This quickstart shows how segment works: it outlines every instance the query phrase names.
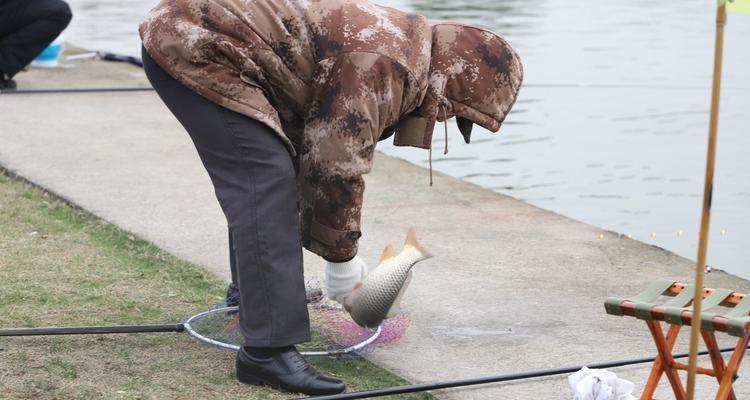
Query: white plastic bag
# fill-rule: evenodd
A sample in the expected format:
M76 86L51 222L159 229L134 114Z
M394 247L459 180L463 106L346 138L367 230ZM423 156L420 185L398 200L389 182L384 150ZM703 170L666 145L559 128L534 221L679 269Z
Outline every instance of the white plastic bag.
M619 378L613 373L609 371L601 369L590 369L585 367L568 377L570 386L574 393L574 400L637 400L632 394L635 385L632 382Z

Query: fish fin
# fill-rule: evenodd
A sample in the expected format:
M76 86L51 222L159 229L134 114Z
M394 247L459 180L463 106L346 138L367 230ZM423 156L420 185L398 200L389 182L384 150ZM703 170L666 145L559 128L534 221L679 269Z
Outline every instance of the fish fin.
M392 245L388 244L384 249L379 261L379 263L381 263L386 260L392 258L396 256L396 252Z
M400 304L403 296L407 288L411 281L412 277L411 270L408 274L406 279L392 305L386 314L386 318L391 318L397 316L401 308Z
M422 254L423 258L424 259L432 257L432 256L418 241L416 237L416 232L413 226L408 229L407 233L407 237L405 242L404 247L412 247Z

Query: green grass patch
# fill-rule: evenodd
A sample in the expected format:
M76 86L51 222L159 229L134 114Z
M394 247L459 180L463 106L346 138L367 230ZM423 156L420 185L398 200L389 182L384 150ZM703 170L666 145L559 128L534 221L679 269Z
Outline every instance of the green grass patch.
M72 207L29 185L0 174L0 327L22 327L159 323L178 323L188 316L222 302L226 284L202 268L179 259L153 245L86 212ZM224 399L286 399L300 396L239 384L234 377L234 355L204 347L184 333L0 338L0 399L62 399L93 398L126 399L199 398ZM403 380L360 357L310 358L318 368L346 380L350 391L405 384ZM426 393L398 397L404 399L431 399Z

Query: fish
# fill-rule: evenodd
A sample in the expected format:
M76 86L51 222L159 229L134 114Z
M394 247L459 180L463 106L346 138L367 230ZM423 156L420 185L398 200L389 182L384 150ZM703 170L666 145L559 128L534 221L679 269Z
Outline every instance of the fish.
M419 262L433 257L417 240L415 229L410 227L402 250L397 254L391 244L387 245L382 254L379 264L354 286L352 293L348 296L343 305L344 309L349 313L353 321L363 327L373 328L379 326L385 319L394 317L398 314L401 300L412 278L412 267Z

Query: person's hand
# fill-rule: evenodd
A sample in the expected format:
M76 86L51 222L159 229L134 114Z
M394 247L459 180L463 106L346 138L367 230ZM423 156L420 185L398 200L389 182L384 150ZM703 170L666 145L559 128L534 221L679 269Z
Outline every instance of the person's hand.
M359 256L355 256L354 258L348 261L339 263L326 261L326 277L327 297L340 303L344 304L353 290L355 285L363 280L367 273L367 268L366 264Z

